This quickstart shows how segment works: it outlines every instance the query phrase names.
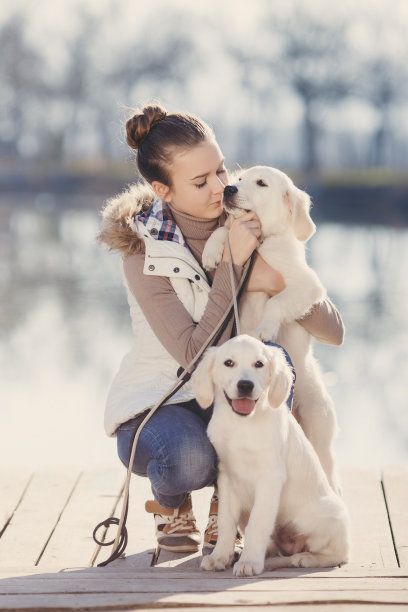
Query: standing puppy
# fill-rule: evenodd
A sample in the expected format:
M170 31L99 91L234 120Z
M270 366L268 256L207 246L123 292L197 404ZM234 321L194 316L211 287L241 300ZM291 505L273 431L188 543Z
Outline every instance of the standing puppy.
M215 448L219 459L218 487L219 491L218 540L212 554L204 557L201 566L204 570L222 570L232 564L237 527L245 531L245 545L239 561L235 563L233 573L238 576L249 576L262 573L267 551L275 555L267 559L266 567L328 567L347 562L349 555L349 522L346 508L341 498L333 492L313 448L285 404L292 382L292 373L281 349L267 346L250 336L242 335L230 340L220 347L208 349L193 375L192 380L198 403L204 408L214 403L214 411L208 427L208 436Z
M310 198L305 192L297 188L286 174L274 168L258 166L241 173L237 182L224 188L224 207L232 219L247 210L255 211L261 221L262 235L258 251L264 260L281 273L285 282L285 289L273 297L261 292L245 292L241 298L239 311L241 330L263 340L272 340L283 346L291 356L297 376L294 399L298 419L306 435L313 445L334 490L339 493L341 489L335 465L332 443L337 431L337 421L333 402L325 387L317 360L313 356L311 335L295 321L302 318L314 304L326 298L326 292L317 275L306 263L304 243L314 234L316 228L309 214ZM220 262L231 220L227 220L225 226L215 231L207 242L203 254L203 265L208 269L214 268Z

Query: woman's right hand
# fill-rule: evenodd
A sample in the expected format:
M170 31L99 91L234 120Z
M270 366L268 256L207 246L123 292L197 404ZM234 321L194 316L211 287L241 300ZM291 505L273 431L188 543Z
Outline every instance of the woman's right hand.
M253 252L260 245L258 240L261 236L261 226L259 218L254 211L249 211L233 221L229 233L229 241L232 260L235 265L244 265ZM225 246L222 261L228 261L228 254Z

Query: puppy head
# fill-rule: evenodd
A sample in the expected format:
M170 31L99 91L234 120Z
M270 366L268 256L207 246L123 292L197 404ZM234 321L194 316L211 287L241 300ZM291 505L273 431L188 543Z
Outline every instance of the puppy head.
M203 408L209 407L213 402L215 397L219 400L216 405L222 409L226 408L241 416L249 416L253 414L259 402L268 397L269 405L274 408L279 407L288 397L292 381L292 376L282 351L275 347L268 347L255 338L245 335L240 335L228 341L221 346L208 349L195 371L192 377L193 388L198 402Z
M224 207L228 213L235 217L240 215L242 210L254 210L260 219L264 236L285 234L290 228L298 240L305 242L312 236L316 228L309 214L310 206L310 197L304 192L297 188L286 174L274 168L263 166L256 166L238 174L238 180L232 185L226 186L223 199Z

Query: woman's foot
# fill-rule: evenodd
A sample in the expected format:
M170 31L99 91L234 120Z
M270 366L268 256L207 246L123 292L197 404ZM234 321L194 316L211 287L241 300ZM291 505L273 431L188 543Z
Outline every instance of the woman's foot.
M215 489L211 499L208 520L206 528L204 533L203 552L205 554L207 548L209 553L215 546L217 542L218 532L218 501L217 490Z
M218 537L218 492L215 488L210 504L209 516L208 519L207 526L204 533L203 554L209 554L216 545ZM237 531L235 542L235 554L239 555L243 547L243 536Z
M148 500L145 505L146 512L154 514L155 520L157 541L160 548L175 552L194 552L198 551L201 539L199 531L197 528L195 518L192 509L191 497L189 493L186 499L180 507L175 509L166 508L162 506L155 500Z

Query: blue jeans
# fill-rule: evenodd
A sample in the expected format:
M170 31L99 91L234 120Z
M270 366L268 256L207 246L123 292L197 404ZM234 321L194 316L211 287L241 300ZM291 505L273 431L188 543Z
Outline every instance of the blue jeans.
M217 475L217 455L206 434L207 425L211 415L210 410L205 411L200 408L195 400L177 405L165 405L159 408L143 428L139 438L131 472L149 478L155 499L164 507L175 508L180 506L189 492L215 483ZM119 459L128 468L132 444L135 433L145 415L136 417L122 424L117 431L117 444Z

